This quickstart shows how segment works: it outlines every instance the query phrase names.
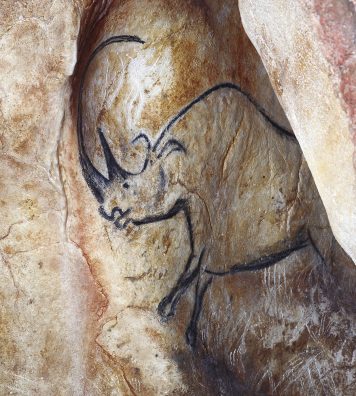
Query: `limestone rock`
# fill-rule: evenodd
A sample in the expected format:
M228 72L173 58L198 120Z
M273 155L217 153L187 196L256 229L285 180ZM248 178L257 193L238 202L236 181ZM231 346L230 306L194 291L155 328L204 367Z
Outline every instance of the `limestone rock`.
M334 234L347 253L356 261L356 188L355 177L356 169L355 138L356 78L355 31L356 19L355 2L347 0L306 0L290 3L284 0L273 1L267 0L256 1L240 0L239 5L245 30L257 49L268 72L275 90L297 137L312 173L327 212Z
M60 142L65 112L70 95L69 80L76 62L76 42L80 21L78 10L66 1L5 2L0 3L1 22L0 29L0 84L1 198L0 251L1 289L0 394L40 394L44 395L79 394L83 392L86 362L88 354L87 329L92 313L96 291L88 269L80 251L68 238L66 227L68 210L59 165Z

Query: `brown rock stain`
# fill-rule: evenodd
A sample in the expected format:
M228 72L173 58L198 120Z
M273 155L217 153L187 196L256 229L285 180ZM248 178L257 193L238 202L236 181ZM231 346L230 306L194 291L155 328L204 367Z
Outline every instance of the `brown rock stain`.
M167 254L172 243L170 236L171 235L167 232L166 232L163 237L163 246L165 247L165 251L164 254Z
M19 351L16 340L12 334L12 330L15 324L14 324L16 316L12 310L8 306L9 296L1 292L0 295L1 308L0 311L0 352L2 359L2 364L6 365L5 367L12 372L16 373L20 368L20 356ZM6 374L6 381L3 377L5 372L0 372L0 381L4 384L9 383L8 380L9 374Z
M20 205L26 214L28 220L32 220L38 217L39 213L38 202L30 198L28 198L23 201L20 202Z
M273 69L269 76L270 76L270 80L274 90L278 96L282 96L283 94L283 86L280 79L280 70L278 69Z

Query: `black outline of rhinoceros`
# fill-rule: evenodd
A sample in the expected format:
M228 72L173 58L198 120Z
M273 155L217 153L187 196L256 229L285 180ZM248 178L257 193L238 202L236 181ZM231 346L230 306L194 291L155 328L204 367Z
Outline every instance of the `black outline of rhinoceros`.
M123 42L144 44L143 40L136 36L123 35L111 37L100 44L91 54L86 64L81 77L79 89L77 127L80 163L84 177L93 194L100 205L99 212L106 220L113 222L116 227L122 229L130 223L137 226L164 221L172 218L178 214L183 212L189 237L190 253L182 273L168 295L163 298L158 306L158 312L162 318L167 319L175 314L177 305L181 297L191 284L197 278L194 307L190 322L186 331L186 339L188 344L193 347L196 343L197 333L197 325L204 295L214 276L223 276L248 271L254 271L267 268L282 260L294 252L305 247L309 244L306 238L297 238L293 246L277 253L265 256L251 262L234 264L228 271L218 272L207 268L201 269L204 256L204 247L197 253L196 248L189 199L179 197L175 202L166 212L148 215L138 219L130 219L131 208L124 210L116 205L108 214L104 208L104 193L114 182L121 185L124 190L130 188L129 181L137 176L149 171L156 161L164 161L167 156L174 152L186 153L186 147L175 138L169 136L170 129L196 104L209 96L213 92L224 89L229 89L237 91L250 101L261 114L267 122L273 126L276 132L294 140L295 136L271 119L260 105L237 85L230 82L226 82L213 86L201 94L180 110L177 115L170 119L153 144L145 133L140 133L132 142L143 141L147 147L146 157L142 169L137 173L132 173L122 168L116 160L101 128L97 128L107 167L108 177L103 176L94 166L85 151L83 131L82 104L84 85L86 74L91 63L97 54L109 45ZM192 260L197 257L197 265L192 269ZM204 275L206 279L202 281Z

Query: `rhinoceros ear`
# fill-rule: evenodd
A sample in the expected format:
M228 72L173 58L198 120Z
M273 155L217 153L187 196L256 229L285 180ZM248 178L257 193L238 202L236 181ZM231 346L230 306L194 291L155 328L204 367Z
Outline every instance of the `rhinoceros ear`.
M141 133L133 139L131 143L135 145L138 141L143 140L146 146L146 156L143 167L142 168L140 172L137 173L139 174L143 172L144 172L147 167L149 161L152 145L151 147L151 142L147 135L143 133Z
M167 141L160 152L158 153L157 157L160 158L164 156L165 158L174 152L183 152L185 155L187 151L185 147L182 143L175 139L171 139Z

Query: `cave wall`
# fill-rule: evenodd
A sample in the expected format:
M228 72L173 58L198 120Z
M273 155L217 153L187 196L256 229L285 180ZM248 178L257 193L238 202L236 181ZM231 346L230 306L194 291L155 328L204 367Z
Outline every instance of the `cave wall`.
M329 166L329 154L305 143L303 119L297 109L291 116L290 93L282 80L286 101L271 76L270 66L257 42L259 24L250 22L249 15L261 16L257 7L241 1L242 23L236 1L149 1L75 2L38 0L18 3L0 2L3 18L0 27L1 206L1 326L0 394L80 395L325 394L352 394L355 384L355 266L332 235L328 219L337 230L338 219L353 236L352 197L346 193L353 182L342 177L347 170L336 157L330 165L339 176L335 194L348 184L337 212L327 199L326 180L315 175L315 158ZM345 106L331 106L334 112L327 111L319 97L315 110L346 125ZM342 152L346 163L353 151L346 147L346 129L336 128L342 139L333 140L333 148ZM242 22L260 54L246 35ZM320 124L315 134L324 132ZM335 235L343 243L343 233ZM327 210L321 201L314 178Z

